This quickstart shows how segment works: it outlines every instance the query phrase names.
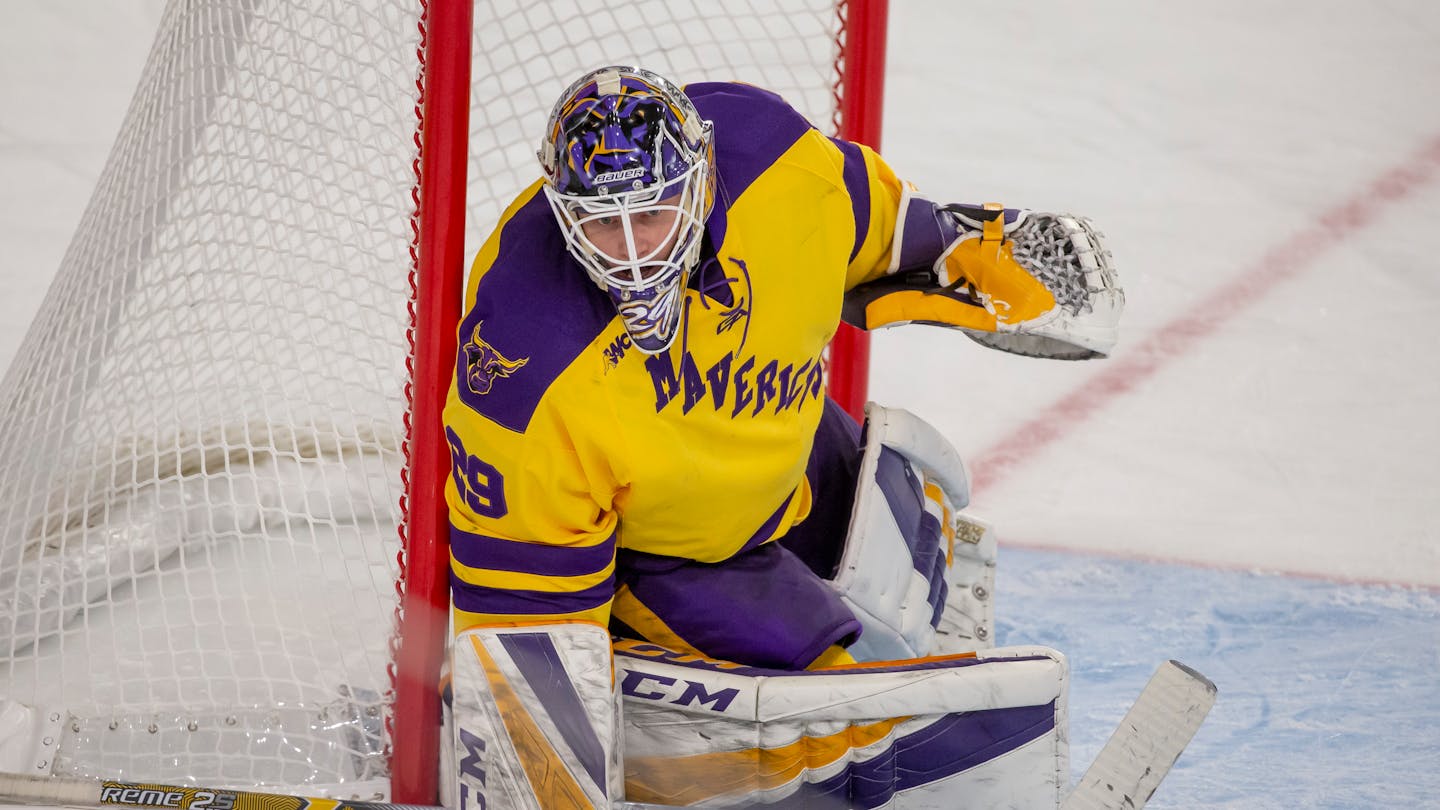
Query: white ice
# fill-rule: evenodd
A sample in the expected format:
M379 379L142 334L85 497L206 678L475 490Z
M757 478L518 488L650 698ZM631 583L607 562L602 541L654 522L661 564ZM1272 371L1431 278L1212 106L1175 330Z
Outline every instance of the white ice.
M1056 440L1031 450L1020 427L1066 394L1094 383L1106 365L1028 362L972 349L939 332L897 329L879 337L873 394L934 419L974 462L989 458L1010 441L1022 445L1023 457L989 486L982 466L975 507L1000 521L1010 541L1342 578L1440 586L1440 421L1440 265L1427 241L1440 214L1440 8L1428 3L1261 2L1106 3L930 4L895 3L883 149L900 172L934 194L1080 212L1095 219L1110 239L1129 297L1121 345L1111 365L1132 363L1148 341L1174 339L1178 321L1204 301L1215 326L1176 354L1162 353L1152 371L1100 389L1094 413L1061 425ZM1295 238L1332 209L1355 200L1381 174L1399 165L1427 172L1408 194L1375 210L1373 223L1324 246L1289 277L1260 294L1210 299L1239 280L1275 273L1271 250L1299 251Z
M989 201L1089 215L1108 235L1129 297L1121 346L1108 362L1049 363L990 352L955 334L927 328L896 329L876 336L871 396L916 411L950 435L976 473L975 509L1000 525L1004 543L1343 581L1408 585L1419 598L1440 584L1440 262L1426 240L1440 233L1440 8L1426 0L1374 2L1267 0L975 3L893 0L882 151L900 174L939 200ZM7 365L82 212L143 63L159 13L160 0L8 0L0 12L0 365ZM1398 778L1435 770L1431 762L1412 762ZM1440 630L1431 624L1422 646L1434 652ZM1419 709L1434 712L1439 685ZM1433 731L1420 750L1439 750Z

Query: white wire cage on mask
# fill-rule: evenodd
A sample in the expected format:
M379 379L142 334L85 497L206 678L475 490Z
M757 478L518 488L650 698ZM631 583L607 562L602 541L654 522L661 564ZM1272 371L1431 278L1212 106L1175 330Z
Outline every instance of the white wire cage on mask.
M684 288L690 270L698 264L709 200L709 162L701 157L682 176L657 185L597 196L566 194L547 186L544 191L565 237L569 249L595 283L610 295L632 340L641 351L652 353L666 349L677 331Z

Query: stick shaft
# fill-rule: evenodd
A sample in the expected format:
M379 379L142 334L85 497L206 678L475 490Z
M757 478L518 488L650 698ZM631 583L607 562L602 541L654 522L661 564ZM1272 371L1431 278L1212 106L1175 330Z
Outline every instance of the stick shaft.
M447 810L442 807L357 801L213 788L23 775L0 772L0 804L24 804L45 806L141 808L145 810ZM664 810L655 805L621 802L616 810Z
M140 808L144 810L443 810L435 807L333 799L205 787L37 776L0 773L0 802L37 805Z

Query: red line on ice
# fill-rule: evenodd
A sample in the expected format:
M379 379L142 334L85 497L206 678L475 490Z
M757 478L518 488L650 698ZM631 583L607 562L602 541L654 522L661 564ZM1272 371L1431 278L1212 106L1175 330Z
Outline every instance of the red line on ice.
M1049 445L1065 438L1079 423L1124 395L1282 283L1307 270L1327 252L1375 222L1389 207L1406 199L1433 180L1440 168L1440 134L1405 162L1381 174L1363 190L1321 214L1315 222L1271 248L1236 277L1156 331L1134 348L1102 363L1101 372L980 453L970 465L976 488L993 486Z

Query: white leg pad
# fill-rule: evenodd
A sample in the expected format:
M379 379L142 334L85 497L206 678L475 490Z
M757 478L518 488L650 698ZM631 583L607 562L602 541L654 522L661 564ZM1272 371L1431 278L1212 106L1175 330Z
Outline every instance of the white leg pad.
M762 670L683 655L652 644L624 642L617 645L617 672L624 693L627 800L669 805L749 808L787 799L803 806L917 808L988 807L1055 808L1069 781L1067 721L1068 668L1062 654L1044 647L999 648L976 654L894 662L890 666L799 672Z
M452 655L453 725L458 810L505 807L529 810L608 808L622 795L619 701L614 678L610 634L598 625L576 623L514 628L476 628L457 635Z
M969 501L968 479L961 460L951 444L929 424L906 411L866 404L866 435L849 529L838 569L831 585L863 625L862 635L849 651L859 660L892 660L926 655L931 651L947 590L947 568L952 561L953 515Z
M991 524L971 515L960 513L955 516L953 537L951 541L951 561L946 573L948 595L935 636L933 654L941 655L988 649L994 646L995 614L995 581L997 554L996 534Z

